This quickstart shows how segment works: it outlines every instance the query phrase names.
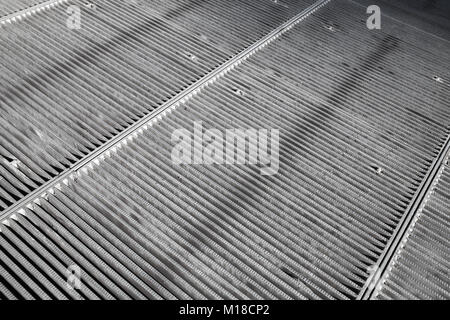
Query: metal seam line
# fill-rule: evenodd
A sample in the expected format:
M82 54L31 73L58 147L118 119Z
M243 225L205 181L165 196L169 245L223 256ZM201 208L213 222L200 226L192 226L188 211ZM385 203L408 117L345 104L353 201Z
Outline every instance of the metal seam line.
M406 244L410 236L414 230L416 224L419 220L421 214L428 203L431 197L433 192L436 188L439 183L446 168L445 162L449 161L450 155L450 150L448 150L440 167L426 195L413 218L400 242L398 248L394 253L388 264L385 271L382 275L379 280L376 284L370 298L375 298L381 291L383 285L388 278L390 272L394 264L397 260Z
M54 7L68 1L69 0L51 0L44 2L18 11L7 15L1 18L0 19L0 26L5 24L7 23L11 23L22 20L23 19L31 15Z
M375 294L377 289L384 279L392 262L395 258L397 252L401 245L408 235L408 231L415 220L421 209L426 202L429 194L433 189L440 176L440 173L450 150L450 135L449 135L437 158L436 157L426 176L421 184L402 219L398 225L391 239L386 246L378 261L376 270L372 276L367 280L358 297L358 300L366 300L371 298Z
M187 88L155 110L136 122L121 133L90 154L67 170L23 198L4 211L0 216L1 222L17 212L24 213L25 206L32 209L35 203L40 204L40 198L46 198L49 193L53 194L55 189L60 189L62 183L67 185L70 180L74 180L77 176L87 172L113 153L118 149L135 139L140 134L159 121L168 114L200 92L203 89L225 75L250 57L254 54L262 49L309 16L332 0L319 0L256 42L228 61ZM39 6L47 5L49 3L44 3ZM58 1L48 1L53 3Z

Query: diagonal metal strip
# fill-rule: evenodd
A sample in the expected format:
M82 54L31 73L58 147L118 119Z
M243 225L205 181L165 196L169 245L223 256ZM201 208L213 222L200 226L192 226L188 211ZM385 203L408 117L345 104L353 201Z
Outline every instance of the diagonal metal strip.
M20 0L11 5L10 1L5 1L7 3L3 3L4 1L0 1L0 26L6 24L17 22L33 14L50 9L56 6L64 3L69 0L42 0L20 1ZM7 12L7 14L2 14L3 12Z
M421 225L419 218L428 205L433 205L434 197L433 195L437 190L446 195L445 182L442 187L439 183L442 180L448 180L448 163L450 148L450 136L439 155L435 161L426 179L422 184L407 215L399 226L385 253L380 260L381 264L379 274L368 283L368 289L360 294L366 299L373 299L378 297L382 292L384 288L394 284L392 283L386 284L387 279L398 270L393 270L397 261L404 251L409 239L414 232L415 228ZM412 278L407 273L402 287L398 290L396 298L407 299L415 296L423 298L427 296L424 290L415 293L412 289L417 278ZM446 271L448 277L449 266L441 262L436 262L437 265L427 266L426 272L423 276L432 278L441 273ZM442 299L448 299L450 295L448 288L450 284L450 277L444 278L440 281L444 286L438 286L437 291L442 291L441 295L436 293L427 297L432 299L439 297ZM427 261L430 256L437 254L435 247L432 253L425 251L419 252L417 259ZM444 225L441 232L428 230L436 236L442 235L444 239L448 234L449 228ZM424 240L418 243L425 248L429 243ZM421 269L415 270L413 264L410 273L417 272L421 273ZM444 218L448 217L449 212L444 210L442 211ZM435 269L434 274L429 270ZM446 258L444 254L443 259Z
M371 299L411 299L448 300L450 296L450 272L449 241L448 234L450 229L449 220L450 205L449 188L450 176L448 158L447 163L443 165L435 184L412 223L395 255L373 294Z

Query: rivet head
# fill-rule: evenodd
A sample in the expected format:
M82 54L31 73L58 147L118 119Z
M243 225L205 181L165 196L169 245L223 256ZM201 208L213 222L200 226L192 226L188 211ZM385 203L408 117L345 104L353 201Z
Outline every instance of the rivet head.
M444 83L444 79L443 79L440 77L435 75L434 77L433 75L433 79L437 82L440 83Z

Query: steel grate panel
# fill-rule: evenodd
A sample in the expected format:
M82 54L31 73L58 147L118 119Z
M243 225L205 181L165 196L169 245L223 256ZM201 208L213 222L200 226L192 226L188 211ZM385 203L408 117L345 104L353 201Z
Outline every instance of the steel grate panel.
M47 2L49 1L45 0L13 0L15 1L7 0L0 0L0 18L3 17L10 15L17 12L42 3Z
M126 3L119 1L95 1L95 8L90 8L80 1L72 1L43 12L34 14L17 23L3 25L0 37L1 45L1 124L3 129L0 133L0 211L5 209L60 173L178 93L305 7L308 2L298 1L290 3L289 8L265 0L257 6L251 1L240 1L238 6L232 1L210 1L206 3L198 1L149 2ZM81 30L66 29L66 7L75 4L83 9Z
M432 77L438 73L446 80L449 61L434 53L432 48L419 48L418 43L383 32L369 33L360 17L361 6L349 1L337 0L331 2L197 95L147 125L137 134L106 153L100 162L83 169L68 182L49 192L32 207L22 210L7 220L0 234L2 262L0 297L30 298L203 299L356 299L377 272L378 263L427 174L449 135L448 88ZM280 130L280 171L274 176L262 176L258 166L192 165L174 165L171 160L172 145L171 136L175 129L192 129L195 121L202 121L204 129L259 128ZM399 284L398 278L419 277L418 285L427 284L424 294L448 294L446 279L445 229L432 220L416 224L416 233L409 242L410 251L382 292L386 296L398 295L398 287L415 284ZM412 270L418 250L436 249L431 258L442 264L443 274L429 278ZM63 266L78 264L87 278L78 292L67 290ZM429 234L429 227L444 233Z
M374 295L374 299L435 299L446 300L450 298L450 285L449 242L448 235L450 226L449 224L450 200L448 191L450 187L450 168L447 161L443 168L438 181L434 187L410 229L407 237L401 247L397 252L385 278L377 289Z

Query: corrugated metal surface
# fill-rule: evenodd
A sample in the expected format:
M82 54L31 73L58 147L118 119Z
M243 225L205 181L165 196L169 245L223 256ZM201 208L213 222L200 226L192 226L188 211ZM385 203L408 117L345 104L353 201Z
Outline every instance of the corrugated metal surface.
M356 299L376 273L379 261L409 208L434 160L440 153L449 134L448 85L435 79L449 79L449 60L435 55L432 48L420 48L417 44L381 31L370 32L366 27L362 7L348 1L331 2L202 92L157 121L153 120L134 135L107 152L99 163L83 169L69 181L43 196L35 206L21 210L6 220L0 235L0 293L7 298L245 298ZM197 165L174 165L171 159L172 133L177 129L192 130L195 121L202 121L205 129L280 129L280 171L274 176L262 176L257 166ZM66 267L74 264L82 268L82 288L75 292L67 288Z
M450 229L450 167L447 159L435 185L420 210L399 250L396 254L381 285L373 296L378 299L450 299L450 241L449 237Z
M3 17L14 13L25 9L42 3L47 2L47 0L0 0L0 17Z
M240 51L307 6L308 1L292 1L283 6L266 0L256 4L251 1L218 1L161 1L153 2L93 1L95 8L87 7L83 1L69 1L52 9L32 15L24 20L3 26L0 35L1 122L0 142L0 212L52 178L147 114ZM79 31L66 28L66 7L77 3L82 9L82 27Z

